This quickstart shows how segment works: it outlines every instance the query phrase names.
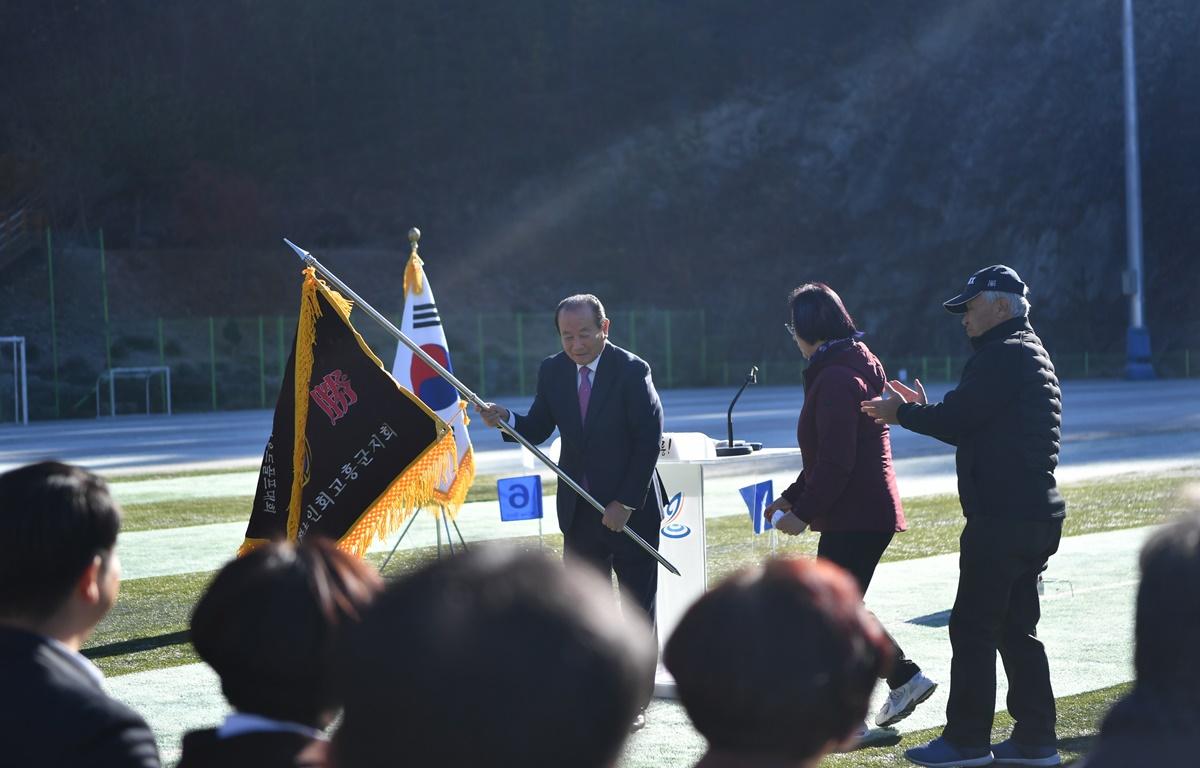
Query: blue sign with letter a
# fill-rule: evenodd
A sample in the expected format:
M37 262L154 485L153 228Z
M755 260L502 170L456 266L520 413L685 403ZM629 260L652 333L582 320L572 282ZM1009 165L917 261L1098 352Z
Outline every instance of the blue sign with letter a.
M770 479L738 490L747 506L755 534L760 534L773 528L770 520L766 519L763 513L765 508L773 498L773 483Z
M497 484L501 521L510 521L539 519L543 517L541 476L536 475L498 479Z

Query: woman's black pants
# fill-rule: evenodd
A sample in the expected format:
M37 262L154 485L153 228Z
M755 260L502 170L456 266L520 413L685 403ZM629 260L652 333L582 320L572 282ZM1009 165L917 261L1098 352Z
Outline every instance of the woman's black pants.
M854 577L865 596L875 570L894 533L890 532L825 532L820 535L817 556L841 566ZM895 689L908 682L920 671L920 667L905 656L904 651L885 628L885 633L894 650L894 662L885 678L890 689Z

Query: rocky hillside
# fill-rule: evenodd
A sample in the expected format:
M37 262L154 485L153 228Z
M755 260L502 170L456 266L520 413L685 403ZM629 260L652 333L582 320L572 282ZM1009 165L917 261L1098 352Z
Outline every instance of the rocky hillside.
M469 3L283 2L77 4L16 0L0 10L0 65L5 112L0 118L0 209L24 205L65 244L94 248L98 228L105 231L117 315L292 312L294 264L278 242L286 234L378 290L393 291L406 228L419 224L441 302L488 310L544 311L565 293L592 289L615 307L706 308L711 326L723 329L713 356L753 346L769 357L792 354L776 330L788 288L817 278L835 285L879 348L907 354L961 354L962 333L938 306L977 267L1003 260L1032 284L1036 323L1054 350L1121 352L1127 315L1120 279L1125 257L1120 3L1085 0L960 0L937 2L650 1ZM1191 0L1136 2L1149 323L1157 353L1200 346L1200 311L1191 296L1200 279L1200 117L1200 5ZM8 254L0 326L43 311L46 257L38 237L19 258Z

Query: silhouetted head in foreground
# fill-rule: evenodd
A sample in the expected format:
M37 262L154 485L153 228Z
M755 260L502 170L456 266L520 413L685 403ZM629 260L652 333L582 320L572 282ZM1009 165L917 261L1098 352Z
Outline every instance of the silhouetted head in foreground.
M103 479L79 467L47 460L0 474L0 622L57 639L77 650L116 601L119 590L121 568L115 550L121 515Z
M1200 504L1193 503L1193 511L1187 516L1162 528L1147 541L1140 556L1141 578L1137 598L1135 666L1138 686L1157 696L1191 703L1200 687Z
M771 560L763 566L737 572L704 596L685 614L665 648L664 663L677 681L679 696L696 728L709 741L709 761L720 757L787 765L814 764L820 757L846 741L863 721L877 677L890 662L890 649L879 623L866 611L853 578L837 566L818 560Z
M352 635L345 661L346 703L343 725L335 736L334 751L339 768L386 766L563 766L602 768L613 765L638 707L639 692L655 663L654 643L644 620L634 611L622 619L613 599L611 586L590 569L570 567L541 555L496 548L478 548L432 564L388 587Z
M269 543L225 565L195 607L191 624L192 641L199 656L218 673L228 702L240 712L322 728L336 716L341 700L335 668L341 633L357 620L383 585L376 571L325 539L313 537L298 545L287 542Z

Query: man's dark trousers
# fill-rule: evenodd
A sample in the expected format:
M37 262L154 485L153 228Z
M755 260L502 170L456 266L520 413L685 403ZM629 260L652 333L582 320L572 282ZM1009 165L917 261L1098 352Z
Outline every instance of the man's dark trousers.
M1008 709L1015 721L1011 740L1022 745L1051 746L1056 744L1055 725L1056 711L1045 650L1035 633L1040 614L1037 579L1051 555L1058 550L1063 520L1023 520L974 515L969 517L960 538L960 576L949 629L952 648L951 687L944 738L959 747L984 747L990 743L996 693L995 654L1000 652L1009 684Z
M581 498L577 503L570 528L564 534L564 559L585 561L597 567L604 576L615 571L620 588L645 612L647 620L654 626L658 570L658 562L623 532L613 532L602 524L602 514ZM646 509L634 511L628 523L629 527L657 550L659 542L659 518L654 515L645 515Z
M613 532L602 524L602 514L582 499L577 501L571 526L564 534L564 560L586 562L597 568L606 580L610 579L610 573L615 573L622 592L623 611L633 608L623 602L630 598L638 608L645 612L645 617L657 636L655 605L657 589L658 562L623 532ZM646 509L634 511L627 525L657 551L659 543L659 519L657 515L645 515ZM652 673L646 680L639 702L644 710L654 693L655 677Z

